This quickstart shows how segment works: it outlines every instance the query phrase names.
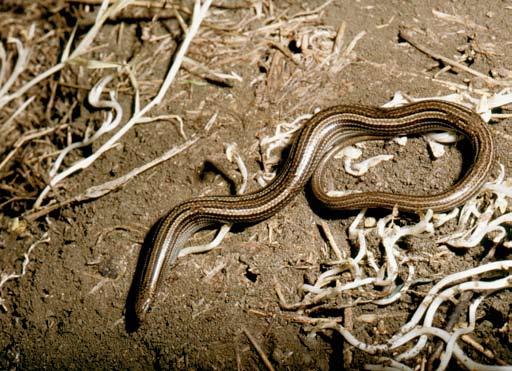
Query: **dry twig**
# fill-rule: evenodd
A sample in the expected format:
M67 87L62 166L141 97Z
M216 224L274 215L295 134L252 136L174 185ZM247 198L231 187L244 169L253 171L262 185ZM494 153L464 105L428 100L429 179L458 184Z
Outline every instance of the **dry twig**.
M512 81L503 81L497 80L480 72L468 67L461 63L435 52L414 39L410 31L404 29L400 29L399 36L406 41L411 45L420 51L429 56L447 65L449 65L458 69L469 73L472 75L482 79L491 85L496 86L504 86L508 87L512 86Z
M183 63L183 67L193 74L197 75L206 81L210 81L222 86L229 87L233 87L234 85L233 80L242 81L241 77L232 73L233 74L228 74L219 72L212 70L207 66L188 57L184 57Z
M252 344L268 370L270 371L274 371L274 369L268 358L256 340L253 336L248 330L244 328L243 331Z

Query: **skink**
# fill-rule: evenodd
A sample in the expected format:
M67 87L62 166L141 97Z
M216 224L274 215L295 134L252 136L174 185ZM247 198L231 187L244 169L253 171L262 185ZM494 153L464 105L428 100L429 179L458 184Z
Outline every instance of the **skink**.
M192 234L205 227L223 223L254 223L271 217L291 201L311 178L312 193L323 206L331 209L390 208L397 207L402 211L415 212L430 209L437 211L446 211L462 204L477 193L490 173L494 158L493 139L488 128L478 115L459 105L440 101L429 100L389 109L378 108L356 105L341 105L326 109L313 116L303 127L293 144L285 164L271 184L253 193L235 196L210 196L191 199L176 206L160 220L150 251L143 264L141 277L135 297L135 313L139 322L143 321L168 267L174 263L180 250ZM359 141L391 138L402 135L412 135L443 130L457 131L468 139L474 156L474 161L464 176L448 190L436 195L423 196L378 192L368 192L348 194L341 197L331 197L323 190L321 181L324 165L335 151L342 146Z

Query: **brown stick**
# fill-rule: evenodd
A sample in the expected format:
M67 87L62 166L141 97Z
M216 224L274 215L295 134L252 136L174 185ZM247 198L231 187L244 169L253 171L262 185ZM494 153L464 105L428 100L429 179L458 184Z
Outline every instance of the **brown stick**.
M352 350L352 346L344 339L342 344L343 354L343 367L348 370L352 365L353 357ZM351 307L346 307L343 312L344 313L343 318L343 327L349 331L353 330L353 311Z
M210 81L222 86L229 87L234 87L233 78L229 78L229 75L212 70L205 65L188 57L184 57L183 63L183 67L191 73L196 75L207 81Z
M429 56L447 65L449 65L458 69L469 73L484 80L491 85L506 86L512 86L512 81L500 81L495 79L480 72L470 68L463 64L437 53L415 40L412 35L408 30L402 29L399 32L399 36L406 41L411 45L420 51Z
M244 328L243 331L251 343L254 347L260 357L268 370L270 371L274 371L274 369L268 358L261 348L257 341L256 340L248 330Z

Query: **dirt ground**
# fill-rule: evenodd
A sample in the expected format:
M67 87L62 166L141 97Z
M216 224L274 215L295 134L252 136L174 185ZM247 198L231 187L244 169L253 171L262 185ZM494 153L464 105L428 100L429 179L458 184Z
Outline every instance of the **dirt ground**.
M125 309L142 243L153 224L175 204L198 195L230 193L230 184L215 171L203 171L205 162L222 163L237 177L236 166L226 162L224 154L226 144L235 142L249 170L249 191L260 188L253 176L262 168L258 139L273 134L277 124L331 105L357 103L380 106L390 100L397 90L414 97L442 96L454 92L455 85L498 92L483 79L452 69L436 75L445 65L417 50L399 36L399 30L409 29L418 41L448 58L468 57L462 63L493 78L512 78L512 1L378 1L372 0L332 1L305 25L293 25L293 16L322 6L323 1L263 1L266 18L291 25L286 34L274 35L278 47L249 32L265 25L261 19L247 24L240 34L213 21L220 18L228 25L238 24L252 14L247 1L216 3L187 55L215 70L238 73L243 79L228 86L205 80L188 69L181 70L162 104L152 113L181 115L187 136L200 132L213 113L219 113L211 132L179 155L131 180L127 185L98 199L70 204L29 223L22 233L11 228L13 220L27 211L44 185L50 157L35 165L24 165L25 148L2 170L2 228L0 234L0 272L21 271L24 252L47 231L50 242L37 245L31 252L25 275L1 287L0 338L0 369L67 368L71 369L154 368L191 369L266 369L244 330L252 334L275 369L360 369L378 358L343 344L343 338L333 331L310 336L302 324L291 319L296 312L281 309L274 282L279 282L289 303L301 300L301 285L320 274L331 253L318 226L323 217L315 212L307 191L271 219L228 234L221 248L205 254L185 256L168 272L147 321L136 331L130 331L124 319ZM174 13L133 6L104 26L94 43L93 59L134 64L143 102L155 95L175 48L183 36ZM464 169L462 146L450 146L446 155L434 161L423 138L414 138L404 147L392 142L370 144L364 156L385 153L395 155L394 159L357 178L331 170L336 188L379 190L419 194L436 193L454 183ZM88 124L99 121L104 115L87 104L87 92L106 72L73 65L41 83L31 94L38 94L3 145L2 160L23 131L67 124L71 127L55 131L49 142L54 150L63 148L68 140L82 137ZM46 39L34 44L33 70L22 75L24 79L57 63L75 21L79 19L78 38L88 30L98 6L86 5L87 1L7 1L0 3L0 35L3 42L34 24L39 37L55 29ZM60 201L125 173L184 141L174 121L163 120L134 126L119 143L88 168L68 178L52 197ZM301 64L303 51L294 38L305 26L335 30L345 21L344 47L362 31L366 32L342 61L340 70ZM500 330L511 320L511 291L503 291L486 300L480 309L475 338L504 362L512 364L511 335ZM354 334L364 341L384 340L412 314L421 298L410 295L391 307L364 305L354 308L354 319L363 314L378 314L379 322L354 322ZM421 267L436 277L478 265L486 253L486 245L457 252L449 262L432 262ZM508 175L512 173L511 119L491 122L499 157ZM346 213L340 218L325 219L339 244L347 247L347 229L357 213ZM125 75L113 81L126 118L132 110L133 91ZM67 163L89 154L100 145L96 143L72 154ZM472 358L484 363L494 363L469 347L465 349ZM510 259L510 250L497 248L498 259ZM430 241L419 241L416 249L436 248ZM441 19L433 10L458 16L454 19ZM0 117L3 121L18 107L11 105ZM205 241L213 232L204 232L192 242ZM31 184L26 180L35 168L40 169ZM333 308L328 315L342 315L342 309ZM188 24L189 13L180 11ZM371 215L387 215L377 209ZM167 41L169 49L158 50ZM453 360L450 368L461 367Z

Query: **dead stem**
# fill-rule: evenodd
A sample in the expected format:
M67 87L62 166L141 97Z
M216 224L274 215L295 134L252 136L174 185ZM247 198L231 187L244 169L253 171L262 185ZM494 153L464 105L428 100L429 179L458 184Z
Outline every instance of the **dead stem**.
M294 314L280 313L272 313L253 309L249 309L247 312L255 315L260 317L271 318L278 317L291 322L298 323L305 325L315 325L321 322L329 322L340 323L344 320L338 317L328 318L318 318L301 315Z
M301 63L296 60L290 50L285 48L285 47L278 43L272 40L268 41L269 46L273 47L279 51L293 63L298 66L302 68L305 68Z
M274 371L274 369L268 358L264 352L263 351L259 344L250 332L245 328L243 328L243 331L251 343L254 347L266 367L268 371Z
M331 231L329 226L325 221L321 220L319 225L321 229L326 237L329 244L333 250L336 256L337 261L340 262L344 260L346 258L340 249Z
M435 52L414 39L411 32L405 29L401 29L399 32L399 36L406 41L411 45L420 51L436 60L440 61L445 64L449 65L458 69L469 73L477 77L482 79L491 85L496 86L503 86L508 87L512 86L512 81L503 81L497 80L480 72L468 67L461 63L446 57L440 54Z
M55 210L73 203L77 203L99 198L104 196L109 193L122 187L135 177L155 166L173 157L189 148L199 140L199 136L195 136L184 143L177 147L174 147L159 157L139 167L132 170L128 173L120 177L102 184L88 188L86 191L78 195L56 203L52 203L39 210L31 211L23 216L27 221L34 221L41 217L46 215Z
M504 366L508 365L508 363L501 359L497 357L495 353L491 350L487 348L486 348L475 340L472 336L468 335L464 335L460 337L462 341L471 346L477 351L487 357L487 358L496 362L496 364Z
M191 73L198 76L207 81L211 81L218 85L230 88L234 86L233 80L241 81L240 77L232 75L211 70L210 68L205 65L201 63L196 61L189 57L185 57L183 61L183 67Z
M345 340L342 345L343 351L342 349L343 357L343 365L345 369L349 369L351 366L353 358L352 351L352 346ZM352 307L348 307L343 310L343 327L349 331L353 331L353 311Z

